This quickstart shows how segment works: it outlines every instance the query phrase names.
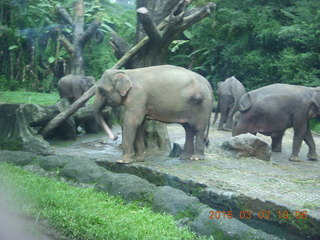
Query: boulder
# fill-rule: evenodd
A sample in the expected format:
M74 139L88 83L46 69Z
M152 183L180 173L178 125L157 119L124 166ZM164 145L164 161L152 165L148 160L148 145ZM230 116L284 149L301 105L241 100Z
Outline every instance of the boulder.
M105 172L104 168L98 166L94 161L87 159L79 159L70 162L63 167L60 172L60 176L70 179L72 179L78 182L83 183L93 183L97 181Z
M153 197L154 192L155 192L157 187L146 180L136 176L124 173L115 174L115 173L108 172L103 176L100 179L97 183L95 187L96 190L104 192L107 192L112 195L116 195L121 196L124 200L129 201L134 201L151 202Z
M168 186L164 186L162 187L158 187L158 190L155 192L152 207L154 211L161 212L165 212L174 216L179 219L184 218L193 219L200 211L202 205L196 197L190 196L184 192L173 188Z
M21 151L12 151L2 150L4 151L0 151L0 162L3 161L16 165L23 166L28 164L35 160L37 157L38 156L34 154L29 152Z
M69 163L77 160L73 157L64 155L50 155L52 156L41 157L38 159L39 163L39 166L46 170L53 170L59 168L61 169L62 168Z
M230 140L226 141L222 144L222 148L231 152L234 156L238 158L243 157L253 157L266 161L270 161L271 155L271 149L268 143L264 141L260 138L252 134L248 133L246 134L242 134L231 138Z

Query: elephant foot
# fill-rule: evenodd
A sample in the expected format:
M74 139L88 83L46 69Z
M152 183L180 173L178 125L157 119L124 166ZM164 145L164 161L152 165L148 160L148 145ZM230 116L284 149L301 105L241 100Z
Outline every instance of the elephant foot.
M289 161L296 162L301 162L301 159L297 156L290 156Z
M179 159L189 159L193 156L190 154L182 153L179 157Z
M117 163L124 164L128 164L136 162L142 162L143 160L143 158L141 158L135 159L130 157L124 156L122 158L116 161Z
M307 156L308 159L312 161L319 161L319 157L316 153L310 154L312 153L308 153Z
M190 159L191 160L196 160L194 161L200 160L204 160L205 158L205 156L200 154L195 154L191 156Z

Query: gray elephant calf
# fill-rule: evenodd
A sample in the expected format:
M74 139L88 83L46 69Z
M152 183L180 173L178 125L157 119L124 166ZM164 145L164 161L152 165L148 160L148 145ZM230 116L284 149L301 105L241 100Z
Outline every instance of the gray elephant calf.
M219 130L231 130L233 127L233 121L234 115L239 108L239 103L241 98L246 92L244 87L241 82L240 82L233 76L228 78L223 82L218 82L218 105L216 109L215 114L214 120L212 124L216 124L215 123L218 117L219 110L221 114L218 127Z
M123 154L122 159L118 160L119 163L129 163L137 161L142 161L145 148L144 143L144 124L146 119L157 120L166 123L179 123L184 127L186 134L186 140L183 151L179 158L187 158L195 160L204 158L204 146L205 138L208 138L210 118L213 101L213 95L211 87L208 81L203 77L198 74L183 68L167 65L163 65L130 70L109 70L105 71L96 90L94 106L94 114L98 123L107 133L112 140L116 138L103 119L100 111L107 105L110 106L124 105L125 111L123 130L123 144L122 142Z
M58 82L58 89L60 96L60 98L67 98L71 104L74 102L83 95L83 93L90 89L95 83L95 81L94 77L90 76L86 76L70 75L70 74L61 78Z
M289 161L300 161L298 156L303 139L309 147L309 152L307 156L310 160L319 160L316 150L315 143L308 125L308 120L320 116L320 87L316 88L283 84L274 84L257 89L246 94L240 99L240 113L238 121L233 131L233 136L245 133L250 133L254 134L259 133L272 137L272 150L277 152L281 151L282 140L284 133L287 128L293 127L294 133L292 151Z

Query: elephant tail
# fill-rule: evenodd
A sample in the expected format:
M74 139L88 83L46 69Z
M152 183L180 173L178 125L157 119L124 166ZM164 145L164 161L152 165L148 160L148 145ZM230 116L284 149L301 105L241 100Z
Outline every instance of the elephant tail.
M206 132L204 139L204 143L206 147L208 147L210 142L209 139L210 121L211 123L211 112L210 110L209 119L208 117L208 122ZM216 113L217 115L217 112Z
M219 99L218 102L216 109L215 107L215 114L214 119L212 123L213 126L216 122L218 118L219 108L220 110L219 103Z

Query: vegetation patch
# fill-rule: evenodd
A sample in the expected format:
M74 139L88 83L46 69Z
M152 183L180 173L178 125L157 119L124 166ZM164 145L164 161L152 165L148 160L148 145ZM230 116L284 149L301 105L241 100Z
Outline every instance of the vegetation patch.
M82 239L185 239L197 239L196 235L188 231L184 228L178 228L172 216L153 213L149 208L141 207L134 203L126 204L118 197L112 197L104 193L100 193L91 188L79 188L70 186L66 183L35 175L19 168L4 163L0 165L0 181L10 183L10 189L15 189L12 193L14 197L23 196L21 207L23 212L28 215L48 219L53 226L69 238Z
M0 104L1 102L10 103L17 103L26 104L24 103L31 104L48 105L52 105L56 103L59 99L59 96L57 92L51 93L40 93L36 92L16 91L1 91L0 94Z
M14 151L19 151L23 150L23 145L22 147L21 141L12 139L5 139L1 138L0 141L0 149L4 149Z

